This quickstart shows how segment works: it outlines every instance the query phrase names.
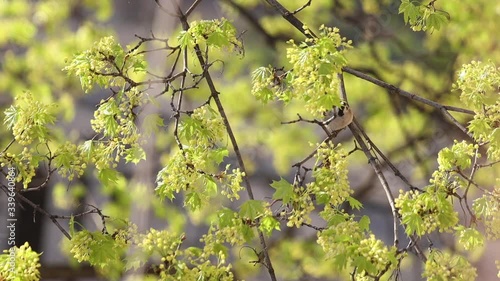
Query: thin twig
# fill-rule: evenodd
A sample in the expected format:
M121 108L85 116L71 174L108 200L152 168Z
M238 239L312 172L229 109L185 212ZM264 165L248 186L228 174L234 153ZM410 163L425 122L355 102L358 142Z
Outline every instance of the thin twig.
M52 215L46 211L38 205L34 203L30 200L25 197L21 194L20 193L16 193L16 197L17 197L22 201L26 203L32 207L33 209L42 214L48 217L64 235L70 240L72 238L70 234L60 225L55 216Z
M297 29L301 32L306 36L310 38L313 38L317 36L310 30L306 31L304 23L303 23L297 18L295 16L292 12L288 11L285 7L275 0L266 0L266 2L277 10L282 16L285 19Z
M260 24L259 19L254 16L250 11L234 1L230 0L224 0L224 1L229 3L232 7L256 29L257 33L265 38L266 43L272 47L273 48L275 48L277 42L277 38L273 37L268 31L266 31L264 27Z
M159 3L159 0L154 0L160 9L167 14L173 17L176 17L176 15L165 8Z
M294 15L298 13L307 7L311 5L312 1L313 0L308 0L308 2L299 8L292 12L293 16Z
M325 227L321 227L315 226L311 224L303 222L302 221L302 225L305 226L309 227L318 231L322 231L326 229Z
M197 5L201 3L202 0L195 0L193 3L184 14L184 15L186 18L189 17L189 16L194 10L197 6Z

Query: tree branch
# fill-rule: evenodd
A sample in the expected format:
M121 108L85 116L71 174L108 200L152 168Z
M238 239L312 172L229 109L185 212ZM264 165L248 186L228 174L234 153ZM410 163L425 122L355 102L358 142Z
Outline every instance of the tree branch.
M368 75L350 68L344 66L343 71L351 74L374 84L384 88L388 89L390 93L395 93L405 97L428 105L440 110L442 114L446 117L465 134L471 138L472 136L465 127L460 124L448 111L453 111L472 115L476 114L473 111L456 107L450 106L445 106L433 101L419 96L403 90L395 86L385 82L372 77Z
M211 96L215 103L223 121L241 170L245 175L243 179L245 183L247 193L250 199L254 201L254 197L252 189L240 150L221 101L219 98L219 93L216 88L212 78L208 70L205 66L207 65L203 56L199 45L195 43L194 49L199 62L204 71L204 76L210 90ZM276 276L271 262L264 235L261 230L257 230L263 251L267 269L272 281L277 281ZM178 6L177 8L178 17L181 22L183 30L189 30L189 25L186 16Z
M68 232L60 225L56 218L58 218L56 216L52 215L46 211L38 205L34 203L30 200L25 197L21 194L20 193L16 193L16 197L17 197L22 201L28 204L29 205L35 210L44 215L48 217L64 235L70 240L72 238Z
M316 36L311 30L307 30L307 33L305 28L305 24L301 22L298 18L295 17L294 13L293 13L289 11L277 1L275 0L266 0L266 2L277 10L282 16L285 19L297 29L301 32L306 36L310 38L316 37Z
M398 246L398 216L394 201L394 197L386 180L384 176L379 163L374 155L373 156L366 144L361 135L360 129L356 125L357 122L355 116L353 119L353 123L350 124L349 127L354 137L367 158L369 162L376 174L382 186L388 200L391 210L393 218L393 224L394 246Z

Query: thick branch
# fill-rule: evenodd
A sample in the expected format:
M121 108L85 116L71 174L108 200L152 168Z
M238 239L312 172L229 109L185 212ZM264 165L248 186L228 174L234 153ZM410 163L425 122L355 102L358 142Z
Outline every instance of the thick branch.
M349 124L349 128L360 147L366 156L369 162L376 174L383 188L389 203L393 217L393 228L394 242L394 246L397 246L398 242L398 216L394 201L394 197L385 177L382 171L379 163L375 157L370 151L364 140L361 135L360 131L356 125L357 122L354 116L353 123Z

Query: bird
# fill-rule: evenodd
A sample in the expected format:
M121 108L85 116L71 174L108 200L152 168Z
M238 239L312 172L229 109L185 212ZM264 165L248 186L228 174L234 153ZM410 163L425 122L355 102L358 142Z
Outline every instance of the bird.
M342 100L341 104L333 118L328 125L329 129L333 132L339 131L343 129L349 125L352 122L353 118L353 113L351 109L347 103L343 101Z

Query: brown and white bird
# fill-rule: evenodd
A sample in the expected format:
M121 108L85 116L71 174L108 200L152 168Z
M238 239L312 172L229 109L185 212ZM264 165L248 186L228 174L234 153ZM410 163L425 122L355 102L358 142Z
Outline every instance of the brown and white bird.
M347 103L343 102L342 102L340 107L338 109L333 119L328 125L329 129L333 132L341 130L348 126L352 121L353 119L353 113L351 109Z

